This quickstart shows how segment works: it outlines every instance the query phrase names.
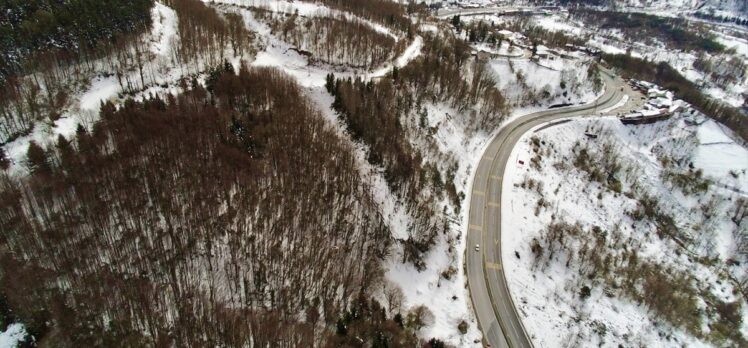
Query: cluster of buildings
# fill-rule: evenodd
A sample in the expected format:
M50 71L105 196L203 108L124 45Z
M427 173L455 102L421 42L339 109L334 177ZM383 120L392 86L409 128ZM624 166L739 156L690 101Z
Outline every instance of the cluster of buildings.
M649 82L632 79L628 81L632 88L641 92L646 96L647 100L643 109L620 117L621 122L625 124L643 124L652 123L669 118L672 114L678 110L680 106L674 103L674 96L671 91L665 90L654 84Z

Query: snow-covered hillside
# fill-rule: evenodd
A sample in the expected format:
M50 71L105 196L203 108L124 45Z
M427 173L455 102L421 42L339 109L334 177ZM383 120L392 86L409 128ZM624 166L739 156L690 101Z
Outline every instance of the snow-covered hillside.
M744 37L745 30L727 29L716 26L709 31L716 41L725 47L724 52L709 53L697 50L686 50L670 48L657 38L649 37L644 38L627 36L617 29L601 29L583 22L566 14L556 14L549 16L535 16L528 19L531 24L553 32L563 33L586 41L586 45L610 54L627 54L656 62L666 62L676 69L686 78L700 86L703 92L734 107L739 107L744 105L748 87L748 46ZM512 21L511 17L497 18L497 23Z
M508 165L504 181L502 236L503 257L512 294L528 331L536 345L545 347L592 346L740 346L748 334L746 300L740 289L746 284L746 257L744 240L747 236L745 202L748 197L748 150L727 130L688 111L669 120L649 125L625 126L616 118L590 119L581 118L525 135L510 157L518 160Z
M604 0L592 2L595 4L601 4L605 7L616 9L623 9L639 11L656 11L667 12L671 14L676 14L679 12L687 12L700 10L705 11L715 11L719 13L736 16L748 16L748 3L742 0ZM428 4L439 4L445 7L458 7L469 8L497 6L502 7L525 6L550 5L562 3L559 1L549 1L527 0L512 1L504 0L425 0L424 2ZM566 3L575 3L585 4L585 1L563 1Z
M595 91L591 84L588 75L589 61L552 57L555 59L543 59L536 62L528 59L494 59L489 62L490 67L499 88L505 92L506 97L514 101L517 105L522 106L534 103L539 100L545 105L562 104L578 104L592 100L596 94L600 93L601 89Z
M274 67L301 89L295 94L315 121L320 116L326 133L306 132L340 142L358 187L346 197L366 203L366 213L329 208L345 231L352 215L376 216L379 231L385 231L388 247L371 271L378 281L366 293L378 301L386 320L399 321L399 328L417 340L437 339L455 347L482 346L482 336L472 310L463 271L470 177L484 147L500 127L516 117L554 105L587 103L603 91L592 56L531 43L519 32L501 31L503 43L463 42L470 34L414 14L402 15L404 26L343 10L328 2L277 0L221 0L197 2L227 26L221 35L187 41L185 34L210 32L165 0L152 8L153 27L122 53L116 65L109 56L92 62L90 73L74 83L57 119L40 119L30 131L3 145L11 161L9 175L21 178L30 175L29 144L39 144L53 157L57 145L94 129L103 102L121 109L129 98L138 101L201 89L205 105L219 103L212 95L216 77L243 67ZM679 343L706 344L729 334L723 320L733 320L736 302L741 318L748 310L732 281L746 279L748 235L741 226L748 188L748 150L717 124L689 113L667 122L634 128L623 126L615 119L577 120L527 136L513 154L530 166L510 166L504 179L510 193L505 196L504 255L515 300L535 342L545 347L629 343L672 345ZM251 311L267 305L243 303L230 296L243 296L245 284L231 285L227 260L233 243L211 239L196 259L190 280L220 305ZM648 289L662 283L643 283L615 272L639 272L644 267L654 275L677 274L673 281L685 291L665 299L683 300L682 305L699 312L700 320L661 323L652 313L660 310ZM318 299L304 299L301 306L310 311L283 313L310 326L312 337L348 330L341 320L356 316L354 307L317 322ZM390 137L362 136L351 114L372 111L378 120L394 124ZM538 27L582 36L591 30L560 15L532 18ZM679 69L690 69L697 56L635 47L632 53L681 62ZM592 46L625 52L624 39L612 32L590 37ZM575 255L590 255L589 235L609 261L600 261L606 268ZM22 325L13 323L0 337L0 345L26 335ZM714 89L726 99L735 100L746 90L743 81L731 81L734 90ZM401 145L393 154L375 147L383 142ZM275 301L280 295L269 285L259 292ZM506 17L476 16L465 21L504 21ZM546 236L554 229L570 235L561 241ZM238 239L249 246L260 233L247 229L252 238ZM277 254L285 256L286 240L278 241ZM474 6L490 6L493 1L472 0ZM329 28L355 28L354 32L339 33ZM232 124L232 132L243 133L242 124ZM359 103L346 110L343 104L351 99ZM352 228L351 240L365 233ZM426 242L418 239L420 233L434 237ZM164 327L175 324L168 312ZM393 172L391 162L407 167ZM748 327L741 325L741 335L748 335Z
M27 153L31 143L38 144L53 154L59 139L72 141L78 133L93 129L99 118L101 103L110 102L119 109L130 98L141 100L157 95L165 99L167 94L178 94L199 86L205 87L216 73L216 66L229 70L233 67L238 72L241 65L277 67L293 78L294 85L310 86L305 95L287 103L306 103L305 98L321 91L329 98L323 87L326 74L334 72L342 77L366 75L367 79L384 76L395 67L402 67L419 55L423 40L417 36L405 40L404 35L376 22L310 2L305 3L280 1L243 1L242 6L256 5L271 8L283 17L287 12L313 16L347 18L363 26L358 31L369 31L385 35L403 43L402 49L392 51L386 62L367 69L347 66L313 65L308 57L293 51L294 47L283 41L265 25L256 20L249 9L229 4L210 3L210 8L197 1L157 2L151 11L153 25L149 33L133 39L136 47L131 51L120 52L116 57L127 61L114 64L112 55L90 63L93 68L85 73L70 91L66 105L59 109L59 119L53 121L41 120L35 124L30 133L16 138L2 147L11 160L9 174L22 180L31 171ZM362 167L362 177L355 177L368 187L378 179L386 187L378 168ZM14 324L0 336L0 343L9 342L26 335L22 325ZM357 213L350 210L355 204L344 209L327 209L328 212L345 215L341 220L351 221ZM231 25L231 35L221 36L220 40L210 37L201 37L195 32L204 34L222 30ZM191 17L207 14L214 16L210 28L201 27L204 23ZM377 202L399 211L390 192L383 192L385 202ZM350 197L369 205L369 195L348 191ZM463 293L455 293L461 297L462 309L458 316L470 320ZM190 6L206 13L179 13L179 6ZM236 281L240 279L210 271L211 276ZM405 226L387 226L397 233L406 233ZM214 247L223 251L232 243L217 243ZM383 208L383 214L389 221L396 218ZM329 110L331 102L325 100L320 109ZM323 139L328 137L316 127L315 134ZM128 52L137 55L137 59L126 60ZM358 158L365 163L365 153L359 150ZM240 47L239 42L252 42L251 47ZM207 271L207 267L198 267L193 274ZM364 224L356 224L370 234L375 231L366 228ZM380 214L374 209L367 209L369 215ZM377 177L367 182L361 178L372 176ZM473 324L472 336L479 335ZM328 250L336 250L337 246L327 245ZM352 232L346 227L337 227L348 233ZM337 49L336 41L327 46ZM245 230L253 233L252 240L259 231ZM348 238L361 241L351 233ZM351 154L340 153L338 159ZM316 176L311 180L320 180L323 176ZM254 48L259 48L259 53L255 56ZM221 267L222 271L228 271L230 267ZM332 137L324 141L338 141ZM208 50L203 48L217 43ZM203 287L206 282L196 281ZM232 288L223 284L221 289ZM230 302L224 296L221 301ZM311 115L318 110L309 110ZM194 42L183 38L194 38Z

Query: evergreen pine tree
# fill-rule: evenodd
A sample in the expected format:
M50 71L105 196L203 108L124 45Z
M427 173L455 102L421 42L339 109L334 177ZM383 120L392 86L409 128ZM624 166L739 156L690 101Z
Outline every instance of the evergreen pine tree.
M47 173L50 171L50 167L47 156L45 150L34 141L31 141L28 148L27 157L27 165L29 169L32 173Z
M0 169L5 170L7 170L8 169L10 165L10 161L4 149L0 148Z

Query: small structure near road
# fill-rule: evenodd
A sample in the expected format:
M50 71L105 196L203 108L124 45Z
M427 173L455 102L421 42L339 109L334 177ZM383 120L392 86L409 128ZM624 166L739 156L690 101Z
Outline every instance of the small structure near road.
M637 112L620 117L620 119L623 124L630 125L650 124L663 120L667 119L672 115L669 113L658 113L649 115L645 115L641 112Z
M591 133L587 132L585 132L585 136L586 136L591 139L597 139L599 135Z

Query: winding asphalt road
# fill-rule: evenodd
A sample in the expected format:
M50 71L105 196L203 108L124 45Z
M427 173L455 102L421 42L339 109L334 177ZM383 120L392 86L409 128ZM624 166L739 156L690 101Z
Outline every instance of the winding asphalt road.
M607 91L594 102L586 105L552 109L525 115L504 126L490 142L480 160L474 174L470 202L468 230L468 244L466 263L469 288L474 309L484 336L484 343L493 347L533 347L532 342L525 330L509 291L502 264L501 245L501 197L504 172L512 150L523 134L543 123L569 117L595 114L599 111L616 105L624 95L622 88L628 88L622 80L601 69ZM480 244L480 251L475 251L475 244Z

